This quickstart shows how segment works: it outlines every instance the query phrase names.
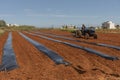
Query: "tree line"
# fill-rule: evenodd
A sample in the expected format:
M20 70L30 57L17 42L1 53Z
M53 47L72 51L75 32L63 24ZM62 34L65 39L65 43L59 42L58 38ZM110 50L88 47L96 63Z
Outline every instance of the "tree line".
M4 20L0 20L0 27L6 27L7 25L5 21Z

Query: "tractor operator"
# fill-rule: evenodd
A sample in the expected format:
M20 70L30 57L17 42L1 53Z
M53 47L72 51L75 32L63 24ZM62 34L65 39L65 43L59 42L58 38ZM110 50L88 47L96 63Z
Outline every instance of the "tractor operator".
M82 30L84 31L86 27L83 23L82 26Z
M86 26L83 24L82 25L82 29L81 30L84 35L85 33Z

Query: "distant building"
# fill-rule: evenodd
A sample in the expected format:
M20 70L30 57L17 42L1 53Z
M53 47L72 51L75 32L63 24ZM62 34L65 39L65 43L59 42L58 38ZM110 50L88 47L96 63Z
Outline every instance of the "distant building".
M20 26L17 24L7 24L8 27L15 26Z
M10 25L12 24L7 24L8 27L12 26Z
M102 28L105 29L116 29L115 24L111 21L107 21L103 23L102 24Z

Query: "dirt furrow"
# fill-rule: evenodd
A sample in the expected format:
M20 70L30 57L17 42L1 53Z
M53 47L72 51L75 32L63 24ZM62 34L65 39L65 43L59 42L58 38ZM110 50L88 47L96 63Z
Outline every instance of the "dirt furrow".
M39 42L52 49L56 51L57 52L66 59L73 63L75 66L80 67L87 71L85 74L87 75L89 72L89 75L96 72L100 72L95 74L100 74L101 72L102 77L106 75L107 73L110 74L114 73L115 72L119 71L120 69L117 68L119 65L117 65L118 63L118 61L110 61L97 56L92 54L90 54L82 50L77 49L73 48L70 47L62 44L58 43L43 39L37 37L24 33L25 34L31 38ZM102 75L103 73L100 71L104 71L105 73L106 74ZM96 68L100 70L96 71L98 70L94 71L95 68L96 70ZM107 65L105 64L108 63ZM120 73L115 73L118 74ZM114 70L113 68L114 66ZM116 71L115 70L116 68Z
M3 48L8 36L8 32L4 33L1 37L0 35L0 65L2 62L2 60ZM0 78L1 80L5 80L5 72L0 72Z
M72 33L66 31L54 30L43 30L39 32L54 34L57 35L60 35L72 38L79 40L91 42L96 42L109 44L113 45L120 46L120 41L118 40L120 40L119 36L120 34L118 33L97 33L98 37L98 39L97 40L92 38L91 38L87 40L86 40L82 38L77 38L73 37Z
M10 72L8 72L7 79L12 80L64 80L66 79L71 80L69 79L75 80L79 80L83 78L78 76L80 75L74 70L74 69L70 67L66 67L63 65L55 65L53 61L51 60L45 55L41 52L37 50L34 46L27 41L16 32L13 32L13 47L16 54L16 56L19 66L19 68Z
M67 40L60 38L53 37L49 36L46 36L57 40L59 40L72 43L75 44L86 47L96 50L100 51L101 52L106 53L106 54L120 57L120 53L119 55L120 51L118 50L116 50L111 48L100 46L93 45L85 43L73 41Z
M2 58L1 60L3 52L3 48L8 36L8 32L4 33L1 37L0 35L0 64L1 62Z

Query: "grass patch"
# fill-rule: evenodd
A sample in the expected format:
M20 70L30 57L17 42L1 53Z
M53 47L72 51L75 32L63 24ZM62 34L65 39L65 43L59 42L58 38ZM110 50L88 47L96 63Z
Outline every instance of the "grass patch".
M1 27L0 29L6 31L29 31L36 30L38 29L33 26L28 26L24 25L26 26L17 26L5 27Z
M60 29L61 31L65 31L73 33L74 31L75 33L75 29Z
M96 32L101 33L120 33L120 29L97 29Z
M4 30L0 29L0 37L5 31Z

